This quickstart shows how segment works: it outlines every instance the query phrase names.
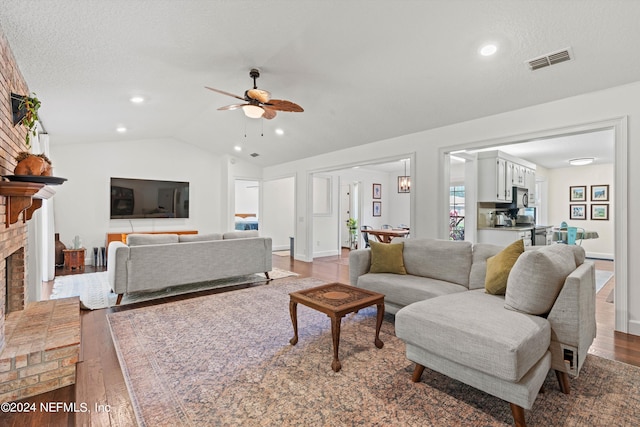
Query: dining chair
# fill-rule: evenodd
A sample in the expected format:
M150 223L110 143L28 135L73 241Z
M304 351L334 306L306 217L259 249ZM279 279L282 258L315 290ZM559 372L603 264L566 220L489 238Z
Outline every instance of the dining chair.
M380 228L385 229L391 229L393 228L392 225L388 224L385 224Z
M365 248L371 247L370 246L369 241L369 237L367 232L365 231L374 227L363 225L360 229L361 232L365 243Z

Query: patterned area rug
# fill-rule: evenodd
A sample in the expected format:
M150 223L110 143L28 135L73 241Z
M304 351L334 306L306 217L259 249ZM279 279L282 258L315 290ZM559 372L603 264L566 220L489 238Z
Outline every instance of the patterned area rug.
M92 310L115 306L117 295L111 292L106 272L59 276L55 278L54 285L50 299L56 299L79 296L82 308ZM247 275L198 283L170 287L157 291L125 294L120 305L128 304L155 299L218 288L265 281L264 273L257 274ZM269 273L270 279L277 279L299 275L290 271L275 268Z
M332 344L328 316L298 305L299 342L295 347L288 343L293 334L288 307L288 293L324 283L318 279L283 279L269 285L108 314L111 331L139 424L143 426L346 426L452 426L510 426L513 422L509 405L505 402L427 369L418 384L410 382L413 366L405 357L405 345L395 337L392 316L385 316L380 338L385 342L382 350L374 347L375 307L364 309L343 318L339 351L343 369L336 373L331 370ZM539 395L532 410L525 413L528 426L637 425L640 418L640 368L589 355L579 377L571 380L571 395L560 393L555 375L551 372L545 383L545 392Z

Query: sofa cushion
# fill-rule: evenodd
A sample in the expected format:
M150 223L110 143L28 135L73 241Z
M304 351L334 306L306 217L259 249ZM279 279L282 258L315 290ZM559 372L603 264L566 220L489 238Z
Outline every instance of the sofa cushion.
M227 240L228 239L248 238L253 237L259 237L259 233L258 230L241 230L243 231L239 231L225 232L223 235L223 239Z
M170 244L179 242L179 238L177 234L128 234L127 237L127 245L132 246L152 245L157 244Z
M517 382L542 358L549 348L551 337L550 323L542 317L529 315L505 309L503 297L487 294L481 289L442 296L414 303L403 308L396 313L396 335L404 341L459 364L507 381Z
M370 273L380 273L407 274L404 266L403 257L403 243L391 244L380 243L371 241L370 243L371 251L371 260Z
M511 270L518 258L524 251L524 243L521 238L511 244L495 255L487 259L485 283L485 291L490 294L499 295L504 295L506 290L508 277Z
M194 242L205 241L222 240L222 234L218 233L213 233L209 234L189 234L179 235L179 242Z
M566 278L576 267L576 260L574 251L570 245L557 244L544 246L536 250L526 251L518 258L509 275L505 297L505 307L514 310L536 315L546 314L550 311L563 285Z
M451 241L425 238L411 239L404 241L404 263L407 274L432 278L449 282L468 287L472 260L472 243L463 241Z
M407 275L401 275L386 273L379 274L365 274L359 277L356 286L376 292L381 293L385 295L385 303L403 307L412 303L448 294L467 291L466 287L443 281L419 276Z
M484 289L485 285L486 269L487 259L495 255L505 248L498 245L483 243L478 243L473 245L472 254L472 265L469 280L469 289Z

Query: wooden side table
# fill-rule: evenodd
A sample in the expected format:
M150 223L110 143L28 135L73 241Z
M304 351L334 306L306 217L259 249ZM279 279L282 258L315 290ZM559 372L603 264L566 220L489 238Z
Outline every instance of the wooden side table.
M85 262L85 251L84 247L79 249L63 249L64 259L64 270L73 269L79 269L84 270Z

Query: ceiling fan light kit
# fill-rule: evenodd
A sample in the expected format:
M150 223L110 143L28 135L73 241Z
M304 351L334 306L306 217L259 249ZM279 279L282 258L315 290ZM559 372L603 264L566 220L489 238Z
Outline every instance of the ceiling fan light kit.
M245 91L244 96L237 95L224 91L206 86L205 88L224 95L230 96L243 101L247 101L247 104L234 104L221 107L218 110L233 110L241 108L246 116L250 118L258 118L273 119L277 115L276 111L295 112L304 112L303 108L291 101L271 99L271 95L268 91L257 88L256 80L260 75L260 71L254 67L249 73L254 83L253 88Z
M264 116L266 111L262 108L258 106L250 104L248 104L241 107L245 115L250 118L260 118Z

